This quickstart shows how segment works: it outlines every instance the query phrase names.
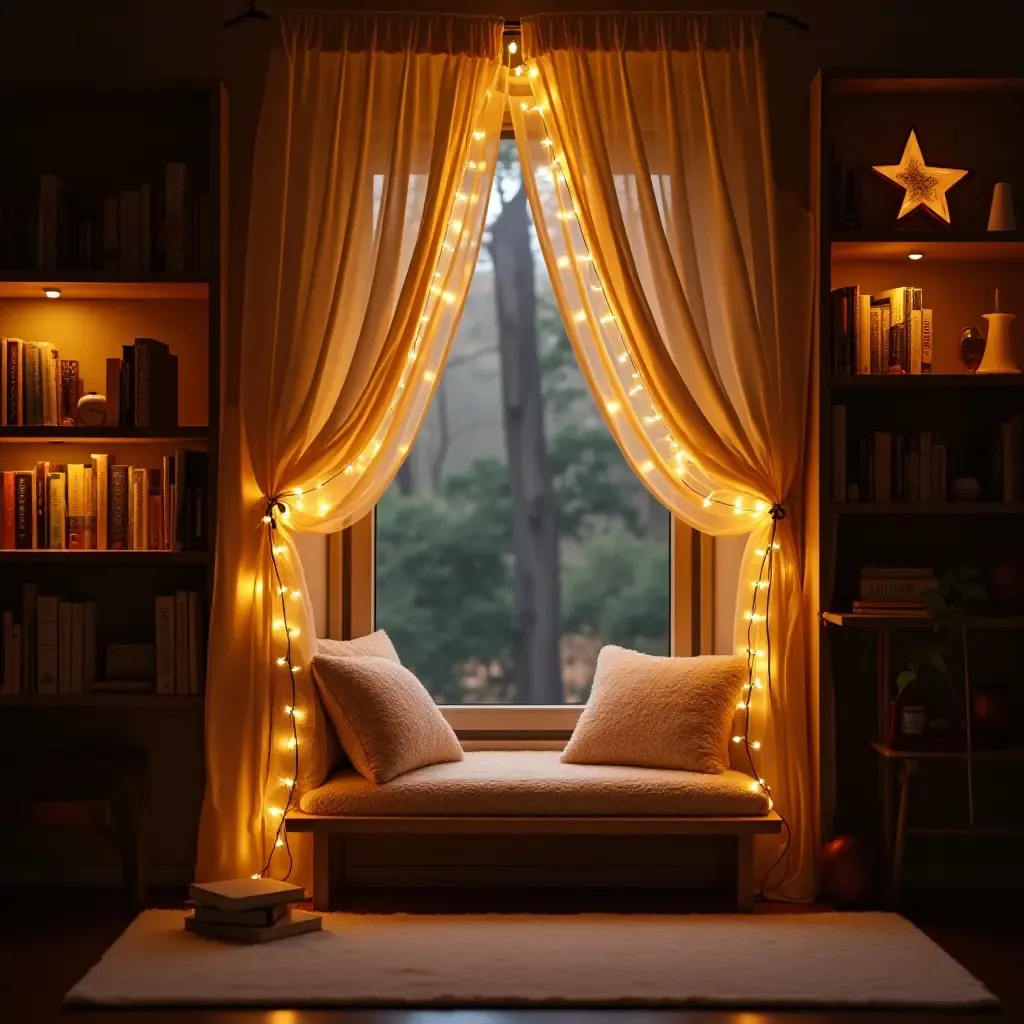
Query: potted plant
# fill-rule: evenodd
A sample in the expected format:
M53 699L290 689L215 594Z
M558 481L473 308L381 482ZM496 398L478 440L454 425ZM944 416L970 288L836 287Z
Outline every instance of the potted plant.
M987 594L980 567L965 566L944 573L935 588L922 594L921 600L934 625L927 639L915 648L908 664L896 677L897 695L890 725L891 741L909 745L922 742L927 734L933 743L945 737L947 742L960 742L967 714L956 680L962 660L962 642L964 622L984 604Z

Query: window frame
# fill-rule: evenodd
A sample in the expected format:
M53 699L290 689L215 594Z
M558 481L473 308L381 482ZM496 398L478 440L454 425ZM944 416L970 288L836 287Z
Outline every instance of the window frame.
M689 656L712 652L714 633L714 587L713 540L673 516L669 541L670 583L670 649L672 656ZM375 510L349 528L328 538L328 636L333 639L350 639L368 634L376 628L375 617L376 523ZM451 704L439 706L443 715L459 737L472 746L506 746L532 742L564 741L571 734L585 705Z

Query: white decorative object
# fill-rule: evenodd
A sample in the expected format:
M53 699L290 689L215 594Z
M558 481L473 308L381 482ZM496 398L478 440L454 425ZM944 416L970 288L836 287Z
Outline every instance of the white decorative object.
M987 227L988 231L1012 231L1016 230L1015 214L1013 204L1011 184L1006 182L1000 182L994 186L989 218Z
M80 398L77 406L79 422L84 426L95 427L101 426L105 423L106 405L106 397L94 392L90 392Z
M1020 368L1016 360L1011 331L1011 325L1016 315L999 311L999 290L995 290L995 311L982 316L989 323L984 355L976 372L980 374L987 373L1021 373Z

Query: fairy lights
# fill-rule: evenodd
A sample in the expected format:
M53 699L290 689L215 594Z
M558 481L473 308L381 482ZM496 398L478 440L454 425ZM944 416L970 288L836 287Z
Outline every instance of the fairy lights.
M689 491L704 510L716 506L723 512L757 521L770 517L769 538L764 549L755 549L760 566L751 587L752 606L743 614L747 625L746 643L740 652L747 660L747 679L735 710L742 725L731 739L745 753L751 776L750 791L764 793L770 811L775 806L770 787L756 767L764 740L751 737L751 700L765 689L761 673L766 673L768 707L772 695L771 594L777 554L781 546L776 537L779 521L785 517L785 509L757 495L723 495L710 488L711 477L701 469L698 460L684 450L648 386L650 369L638 365L619 325L614 306L598 273L575 198L569 170L554 122L547 121L548 104L543 92L532 83L541 74L534 63L526 62L535 103L520 102L520 109L528 136L541 135L540 147L550 161L534 168L537 177L552 177L557 208L551 220L550 237L572 253L555 256L555 269L565 275L566 288L572 283L573 294L590 295L590 310L576 310L571 319L579 324L596 322L607 345L618 343L614 363L629 377L611 375L629 401L605 400L608 413L633 412L651 446L681 487ZM782 853L765 877L765 883L785 857L789 847L789 824L782 818L786 837ZM653 458L634 463L643 477L650 476L658 465ZM671 453L663 454L662 443L668 445ZM539 118L539 129L535 128L531 118ZM657 438L651 434L654 428L660 429Z

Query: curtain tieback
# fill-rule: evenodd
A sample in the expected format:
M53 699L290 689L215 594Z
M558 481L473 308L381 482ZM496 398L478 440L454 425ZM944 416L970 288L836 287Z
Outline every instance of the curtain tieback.
M279 511L282 515L286 513L286 507L282 501L277 496L268 500L265 508L263 521L271 527L271 529L276 529L276 515Z
M780 504L773 504L769 510L770 517L775 521L781 520L786 518L786 509Z

